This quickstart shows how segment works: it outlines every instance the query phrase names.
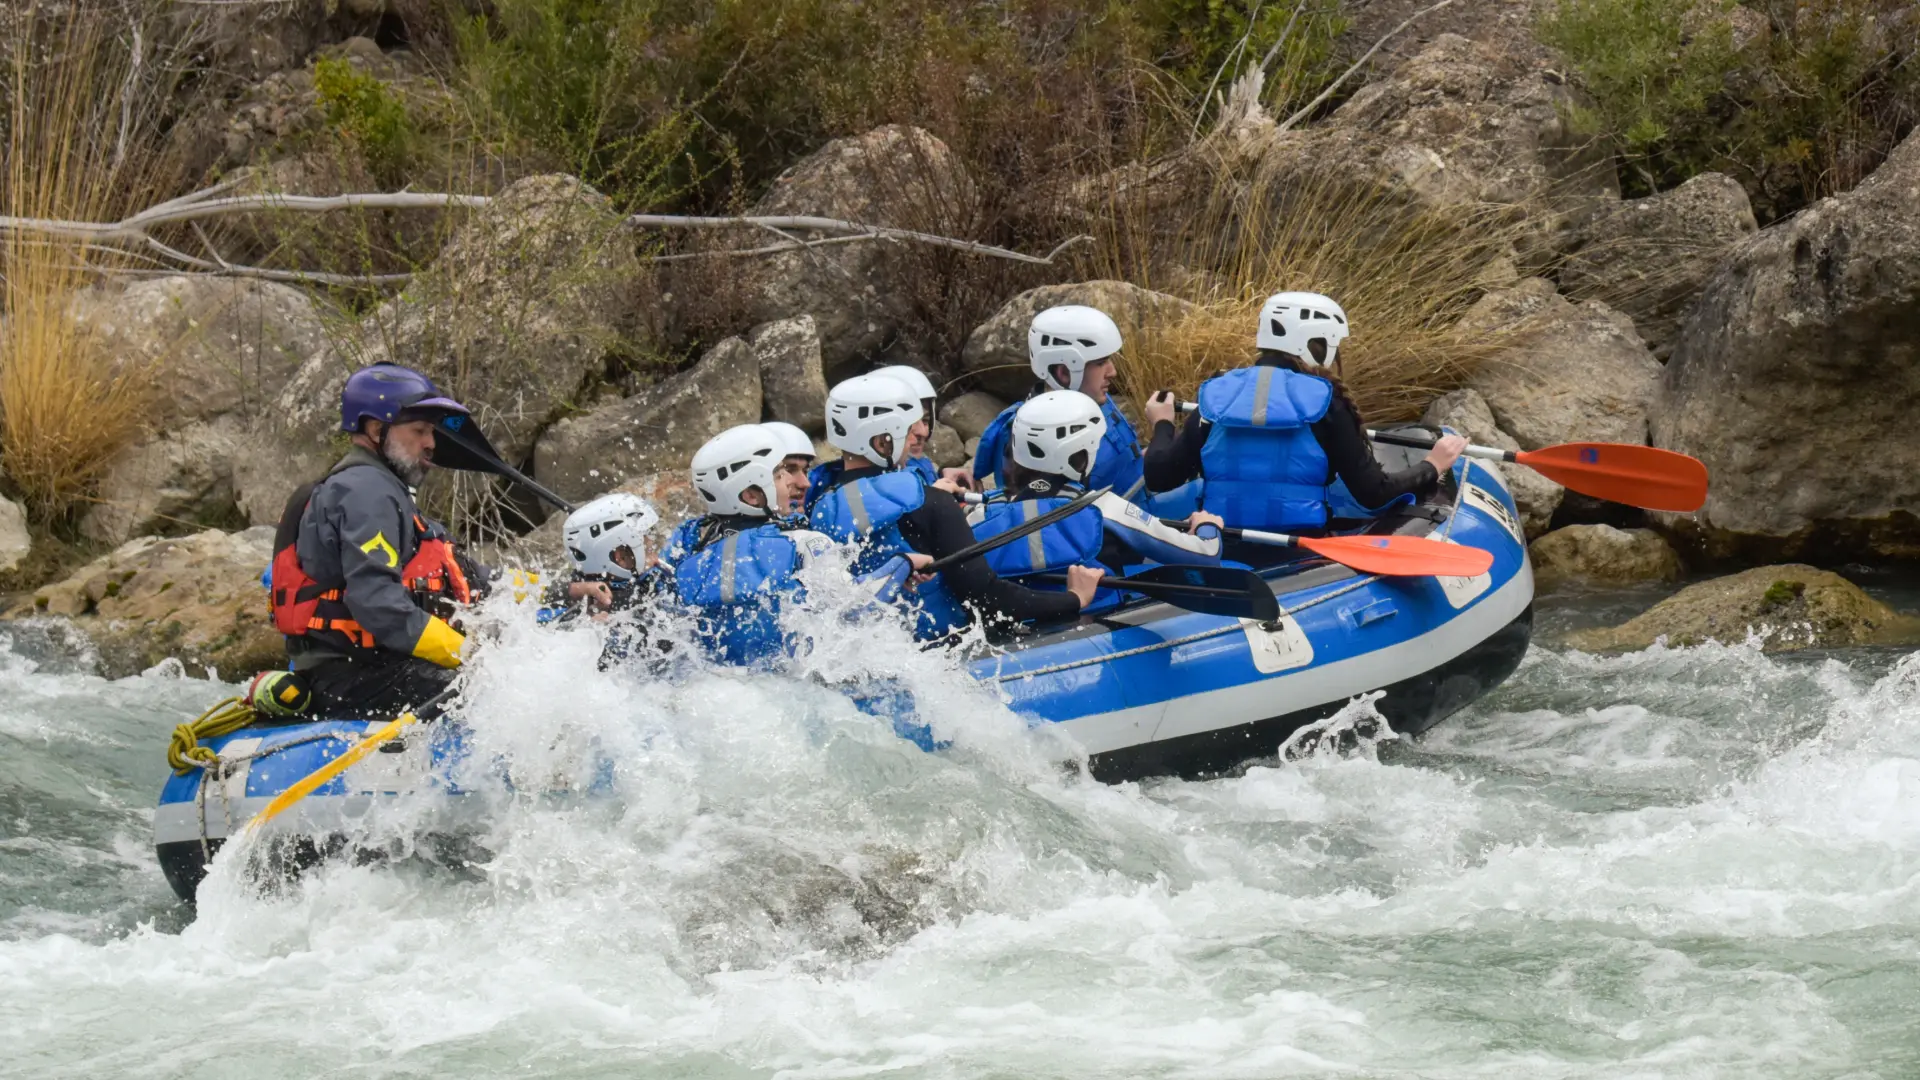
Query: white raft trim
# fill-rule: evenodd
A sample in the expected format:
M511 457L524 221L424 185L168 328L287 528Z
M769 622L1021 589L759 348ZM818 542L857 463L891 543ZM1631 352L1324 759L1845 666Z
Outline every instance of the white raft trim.
M1090 755L1229 728L1353 698L1358 695L1439 667L1476 647L1516 619L1532 601L1534 588L1530 562L1523 557L1519 570L1507 582L1455 618L1420 635L1365 654L1284 675L1175 698L1161 702L1056 722L1056 729L1068 732Z

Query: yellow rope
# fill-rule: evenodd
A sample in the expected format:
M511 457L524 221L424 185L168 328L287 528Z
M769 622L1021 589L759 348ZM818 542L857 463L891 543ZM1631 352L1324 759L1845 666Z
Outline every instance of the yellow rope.
M184 775L196 768L205 769L218 763L219 757L211 748L200 744L200 740L218 738L235 732L256 722L254 710L239 697L222 700L193 721L178 725L172 733L166 759L177 775Z

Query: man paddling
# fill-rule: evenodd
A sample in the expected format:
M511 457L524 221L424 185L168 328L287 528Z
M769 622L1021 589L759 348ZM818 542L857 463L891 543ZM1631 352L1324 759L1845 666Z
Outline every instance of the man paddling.
M422 516L413 493L432 467L436 424L449 415L468 415L466 407L444 395L420 372L383 362L353 373L341 393L341 430L351 435L352 448L320 481L300 487L287 502L276 535L269 601L276 626L286 636L289 659L312 688L312 713L333 718L385 718L433 700L449 686L460 664L464 637L449 621L455 604L466 604L475 593L443 528Z

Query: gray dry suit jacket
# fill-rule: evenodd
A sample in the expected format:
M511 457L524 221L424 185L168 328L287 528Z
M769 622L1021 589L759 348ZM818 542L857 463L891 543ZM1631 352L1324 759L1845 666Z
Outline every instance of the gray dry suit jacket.
M429 614L419 607L403 584L401 570L418 550L413 519L419 511L409 488L377 455L355 446L314 489L300 522L296 545L297 558L308 575L320 584L344 586L344 601L353 618L372 636L378 649L410 657L429 622ZM289 638L289 654L296 670L306 670L343 654L328 645L302 638Z

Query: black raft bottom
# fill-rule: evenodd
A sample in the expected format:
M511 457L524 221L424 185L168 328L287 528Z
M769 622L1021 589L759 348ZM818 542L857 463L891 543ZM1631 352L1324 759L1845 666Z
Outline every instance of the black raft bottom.
M418 860L456 871L465 871L491 856L467 838L433 833L402 851L393 847L355 844L339 834L320 838L293 836L274 839L262 845L246 869L248 881L263 893L270 893L294 883L306 869L330 859L346 858L358 863ZM208 873L209 859L220 850L225 841L214 839L204 842L190 840L156 845L156 853L166 880L180 899L193 903L199 886Z
M1224 775L1251 761L1275 757L1286 740L1301 728L1334 715L1347 703L1340 701L1232 727L1095 754L1088 765L1094 778L1110 783L1164 776L1203 780ZM1407 736L1418 735L1499 685L1517 668L1527 648L1534 616L1531 604L1508 625L1454 660L1386 687L1376 707L1395 732Z

